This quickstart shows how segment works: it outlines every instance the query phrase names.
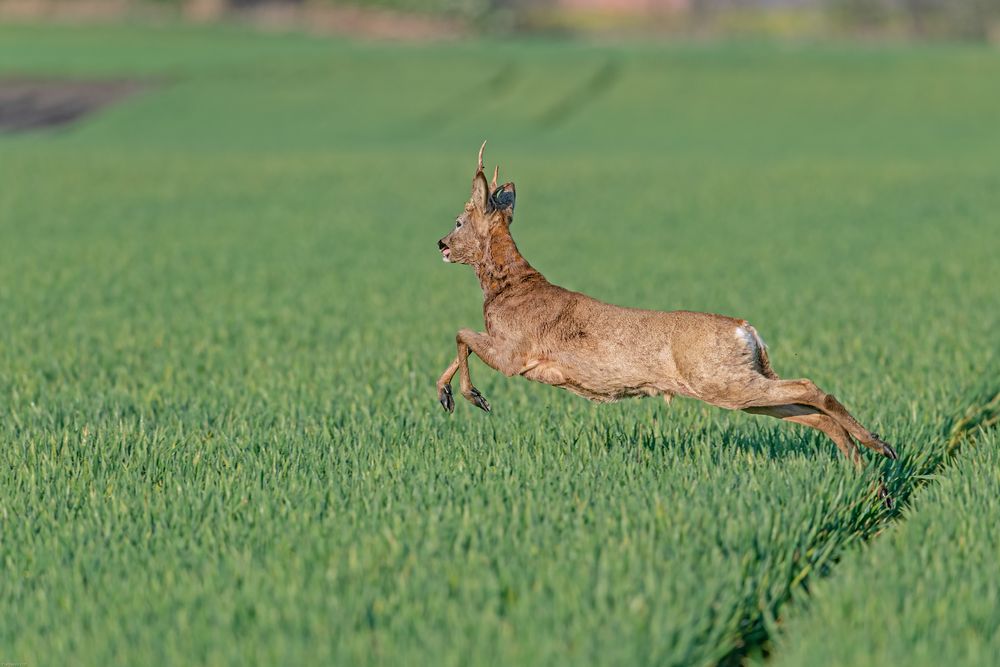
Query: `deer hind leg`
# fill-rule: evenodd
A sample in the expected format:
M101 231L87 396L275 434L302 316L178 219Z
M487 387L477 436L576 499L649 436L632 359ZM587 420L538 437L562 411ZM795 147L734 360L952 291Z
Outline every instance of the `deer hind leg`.
M820 412L814 408L797 404L790 404L777 406L754 408L747 408L745 412L772 416L787 421L801 424L819 430L829 437L837 447L854 465L859 470L862 466L862 461L856 445L848 432L830 416Z
M754 384L755 388L759 388L759 393L742 402L741 408L775 407L790 404L799 404L814 408L832 419L863 445L891 459L896 459L897 455L894 449L860 424L833 395L825 393L809 379L790 380L768 379L762 377L760 382Z

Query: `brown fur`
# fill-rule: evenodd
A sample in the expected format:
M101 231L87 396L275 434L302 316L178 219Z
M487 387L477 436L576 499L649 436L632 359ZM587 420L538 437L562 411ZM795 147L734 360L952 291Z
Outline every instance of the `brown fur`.
M501 373L560 387L600 403L638 396L690 396L720 407L764 414L809 426L825 433L849 459L861 465L854 440L892 459L896 451L865 428L831 395L825 393L809 380L781 380L772 369L765 344L748 321L712 314L684 311L661 312L612 305L551 284L522 257L510 233L514 207L514 184L490 187L483 173L482 148L470 199L456 222L456 228L437 243L446 260L473 266L484 293L485 334L462 328L456 335L458 354L436 383L441 403L450 413L454 406L449 383L458 371L462 394L467 400L488 411L490 406L472 384L467 362L470 351Z

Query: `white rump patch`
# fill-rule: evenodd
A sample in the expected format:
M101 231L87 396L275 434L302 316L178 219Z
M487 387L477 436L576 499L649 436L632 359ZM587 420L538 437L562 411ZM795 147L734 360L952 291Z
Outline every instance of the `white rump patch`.
M743 341L751 351L760 356L766 348L766 345L755 329L748 324L744 324L735 328L736 337Z
M756 338L750 330L744 326L738 326L735 330L736 337L741 340L752 350L756 350L757 348Z
M767 358L766 345L754 327L744 320L743 323L735 329L735 334L746 346L755 367L758 372L768 377L773 377L774 375Z

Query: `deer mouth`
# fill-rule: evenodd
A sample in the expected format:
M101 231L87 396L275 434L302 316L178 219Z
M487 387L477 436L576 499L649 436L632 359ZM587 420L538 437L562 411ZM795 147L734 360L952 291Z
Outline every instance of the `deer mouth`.
M450 258L451 250L443 241L439 241L438 246L442 256L444 262L450 263Z

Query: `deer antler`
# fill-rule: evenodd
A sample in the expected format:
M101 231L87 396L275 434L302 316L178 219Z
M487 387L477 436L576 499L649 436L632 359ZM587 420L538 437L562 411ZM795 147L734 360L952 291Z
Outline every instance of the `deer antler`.
M484 167L483 158L483 153L487 142L484 140L480 149L479 148L478 161L478 168L477 173L482 172Z
M499 166L496 164L492 180L490 187L491 191L496 190L497 186L499 170Z

